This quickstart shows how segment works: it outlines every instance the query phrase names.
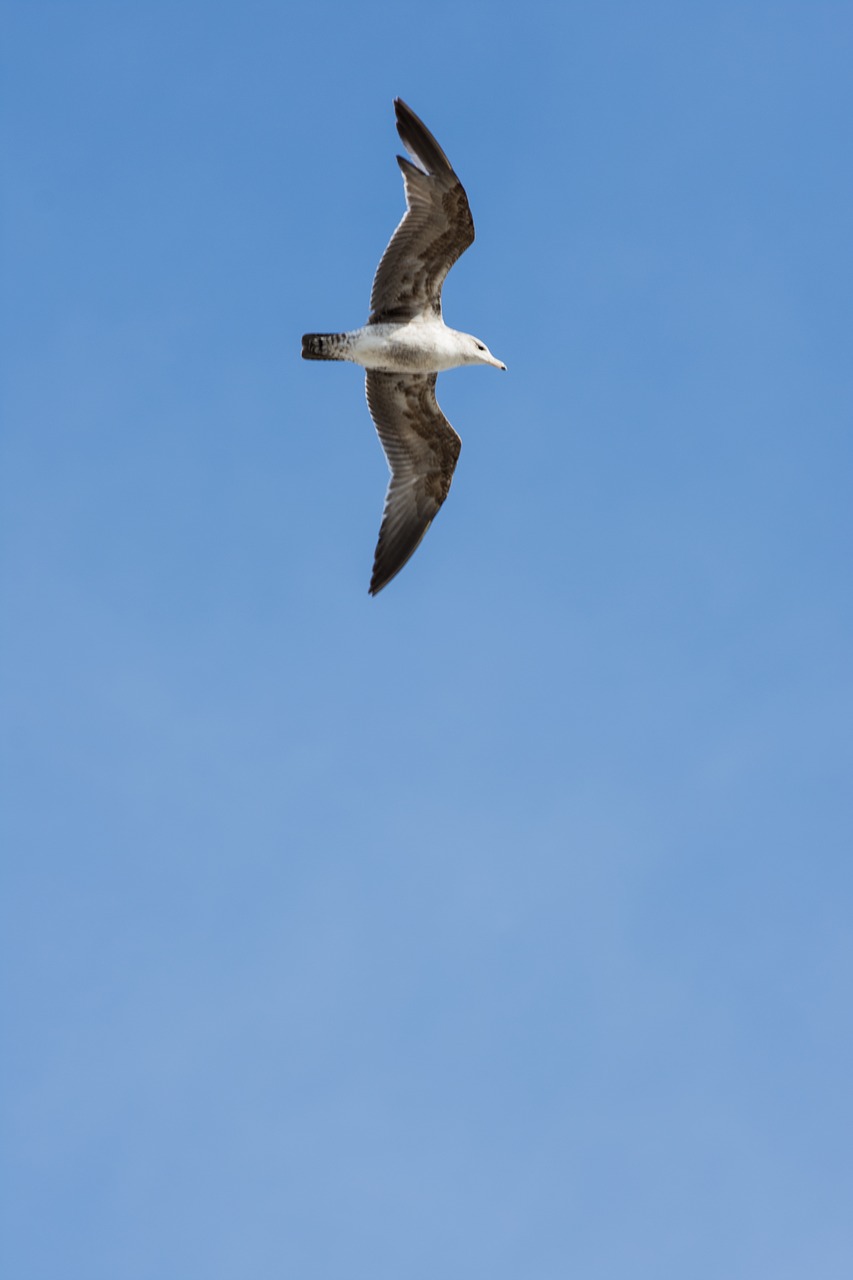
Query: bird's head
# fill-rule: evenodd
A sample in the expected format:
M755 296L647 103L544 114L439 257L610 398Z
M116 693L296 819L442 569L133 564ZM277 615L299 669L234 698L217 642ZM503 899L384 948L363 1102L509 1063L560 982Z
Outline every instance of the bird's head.
M484 343L472 336L469 336L469 342L470 358L468 362L474 364L487 364L502 370L506 371L506 365L495 357L491 353Z

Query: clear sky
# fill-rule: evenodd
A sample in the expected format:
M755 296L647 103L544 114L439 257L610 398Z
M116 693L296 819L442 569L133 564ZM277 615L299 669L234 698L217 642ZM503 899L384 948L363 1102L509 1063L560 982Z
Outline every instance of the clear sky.
M2 623L3 1273L18 1280L568 1280L847 1280L853 1273L853 610L851 606L853 355L853 11L848 2L303 4L7 1L2 6ZM403 207L392 99L405 98L434 132L466 185L479 234L444 290L447 322L479 335L509 367L442 374L438 399L465 442L452 493L414 560L375 601L366 594L387 476L355 367L302 362L301 332L352 327L366 319L373 270Z

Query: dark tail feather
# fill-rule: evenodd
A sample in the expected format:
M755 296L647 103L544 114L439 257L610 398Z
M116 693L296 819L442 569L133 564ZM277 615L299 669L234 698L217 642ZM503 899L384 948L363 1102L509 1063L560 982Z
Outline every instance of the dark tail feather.
M346 359L345 345L343 341L345 335L340 333L336 334L311 334L302 335L302 358L310 360L342 360Z

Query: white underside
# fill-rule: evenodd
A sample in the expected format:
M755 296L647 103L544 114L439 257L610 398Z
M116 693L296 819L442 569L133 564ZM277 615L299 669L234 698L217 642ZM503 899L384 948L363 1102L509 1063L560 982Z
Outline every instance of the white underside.
M462 365L478 363L498 363L487 351L479 352L476 339L447 327L441 320L419 318L405 323L368 325L347 334L347 358L365 368L393 372L439 372Z

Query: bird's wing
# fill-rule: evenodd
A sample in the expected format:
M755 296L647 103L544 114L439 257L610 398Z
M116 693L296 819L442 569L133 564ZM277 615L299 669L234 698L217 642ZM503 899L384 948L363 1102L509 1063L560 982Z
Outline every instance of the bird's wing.
M368 405L391 471L369 590L374 596L400 571L419 545L448 493L461 448L461 441L439 408L435 396L436 374L389 373L370 370L366 376L366 393Z
M397 157L403 176L407 205L407 210L386 248L375 275L371 297L369 323L401 322L423 313L441 317L441 287L449 270L474 239L474 225L466 194L442 149L417 116L398 98L395 103L398 133L417 165L402 157Z

